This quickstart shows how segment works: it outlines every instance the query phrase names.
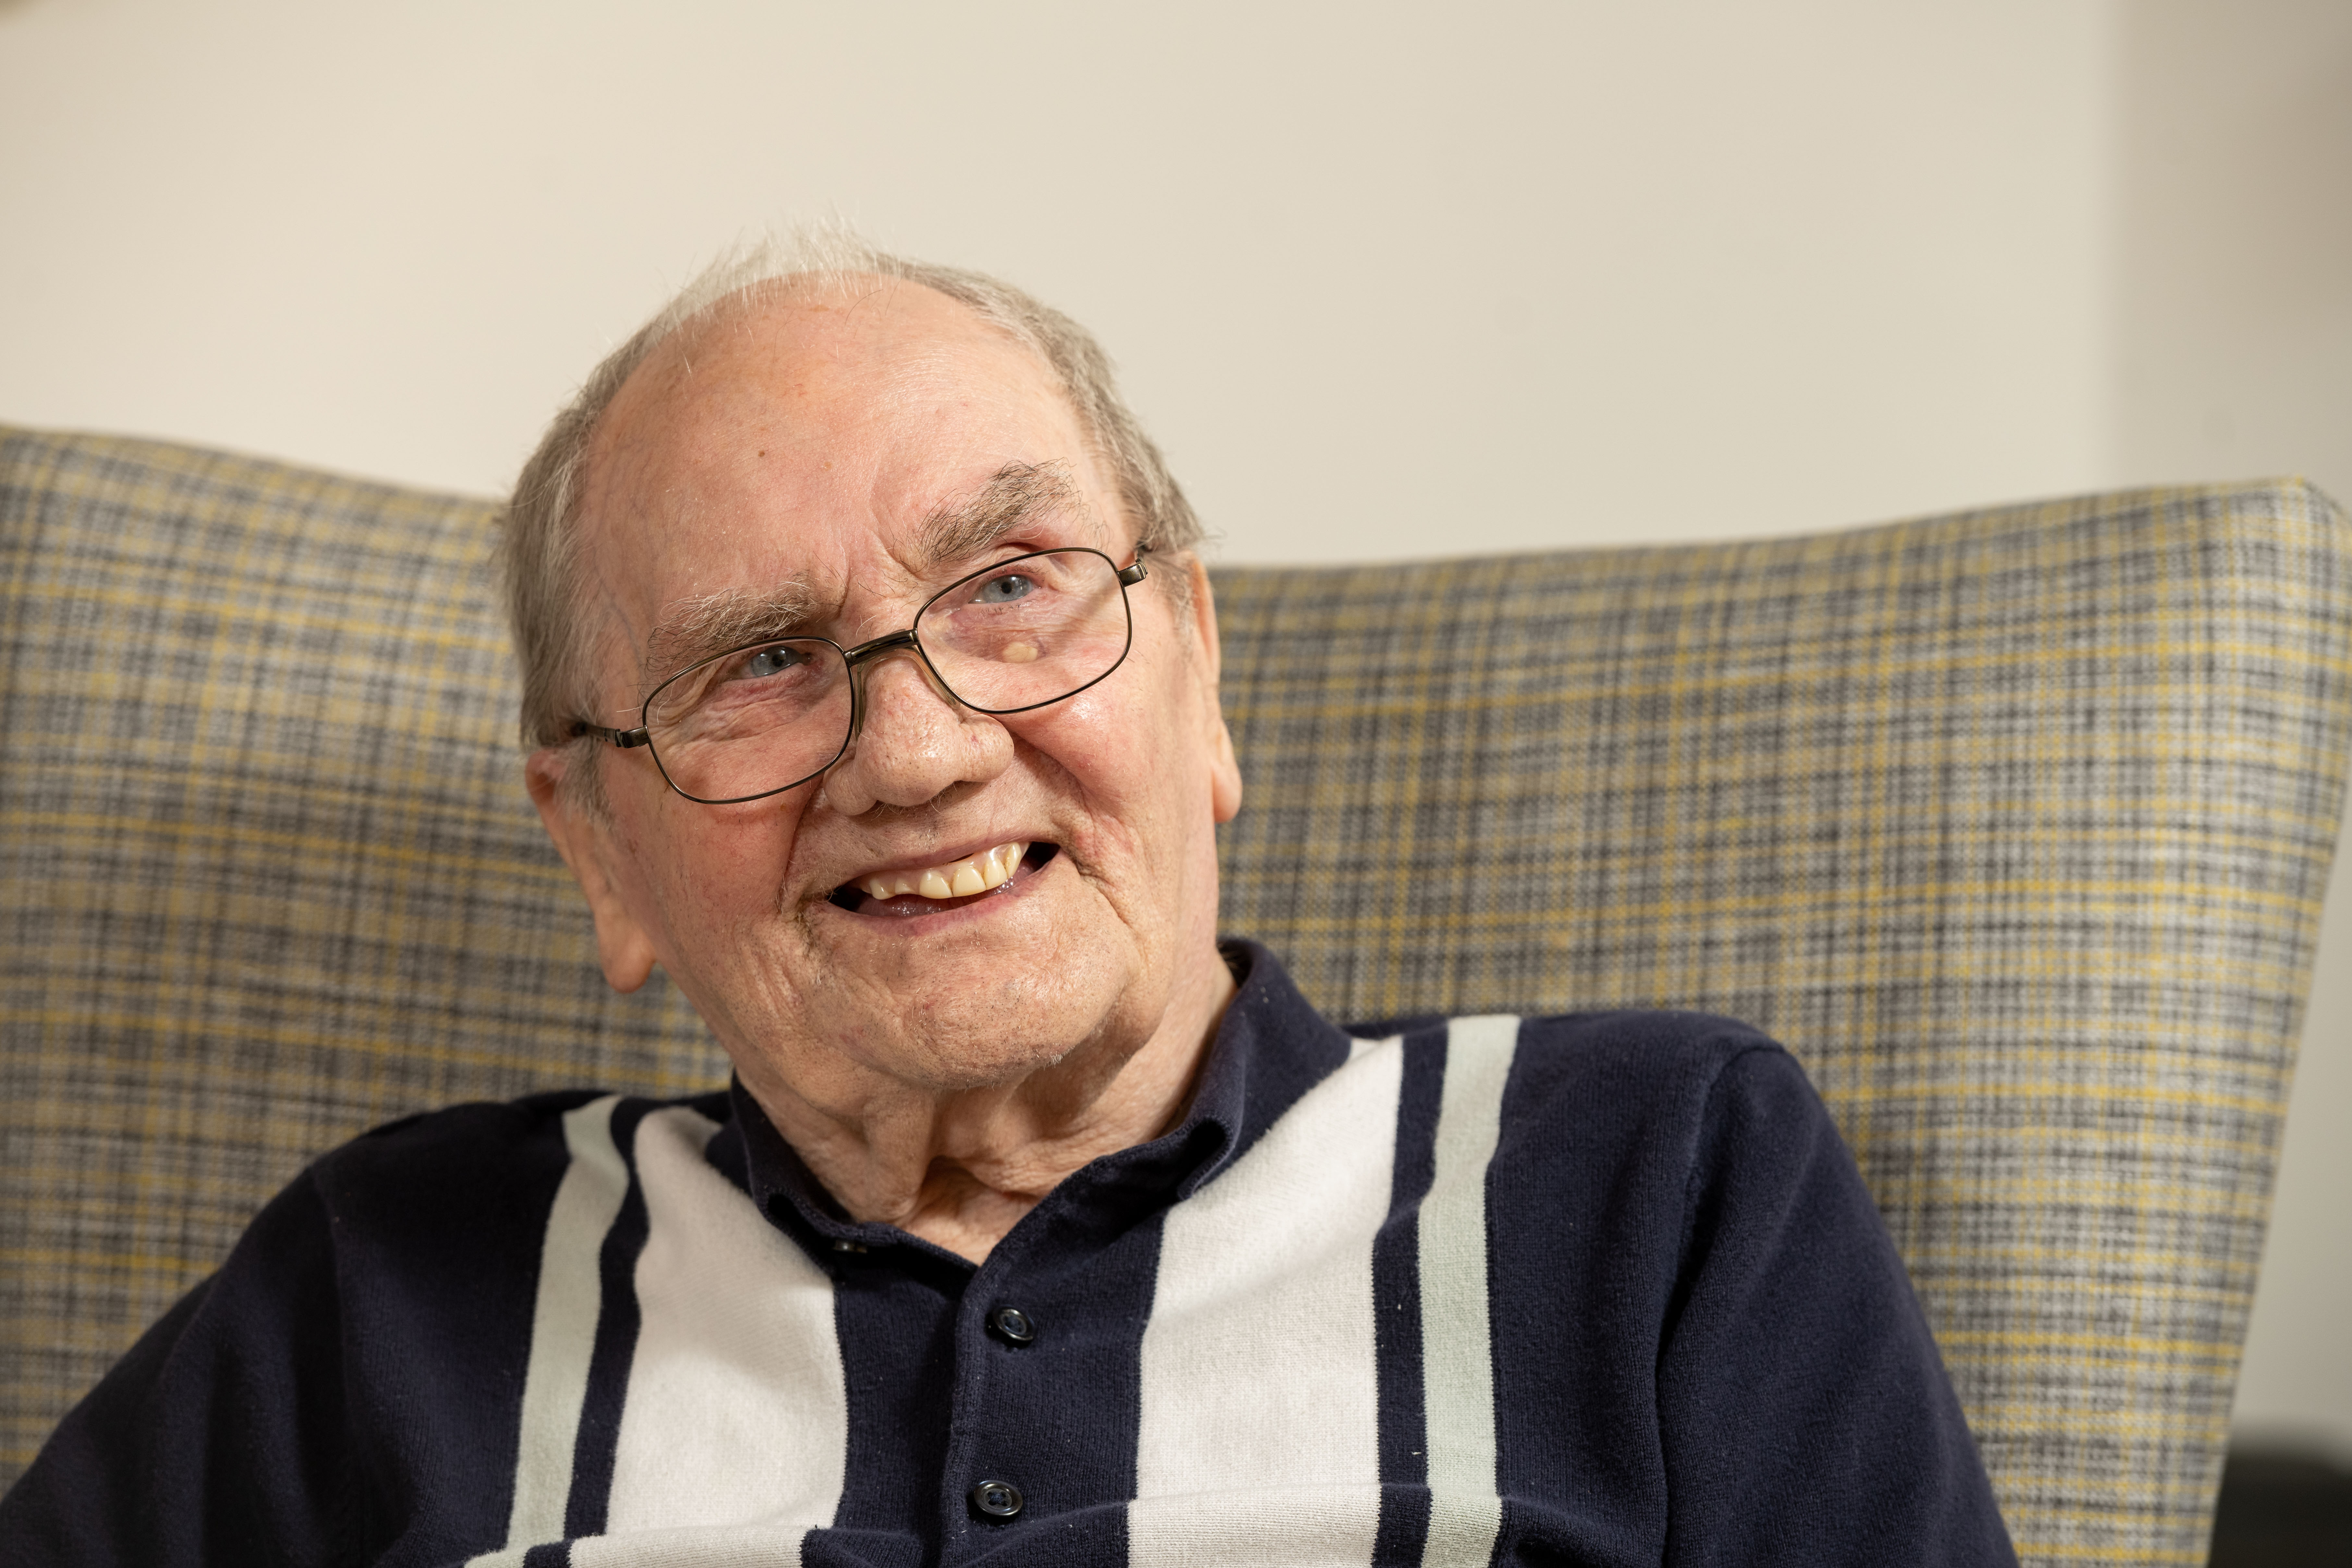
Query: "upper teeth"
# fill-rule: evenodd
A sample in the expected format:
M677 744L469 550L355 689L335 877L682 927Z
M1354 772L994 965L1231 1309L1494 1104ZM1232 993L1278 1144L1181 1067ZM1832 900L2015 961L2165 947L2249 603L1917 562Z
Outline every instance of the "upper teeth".
M971 896L1000 886L1011 878L1030 846L1017 840L952 863L917 869L875 874L861 879L859 886L873 898L884 900L910 893L935 900Z

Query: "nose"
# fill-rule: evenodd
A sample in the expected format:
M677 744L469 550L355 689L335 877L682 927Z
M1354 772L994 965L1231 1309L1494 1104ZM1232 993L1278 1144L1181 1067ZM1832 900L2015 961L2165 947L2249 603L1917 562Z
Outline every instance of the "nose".
M861 665L853 676L863 682L858 721L849 748L824 777L822 794L835 810L856 816L877 805L909 807L924 805L959 784L984 784L1003 772L1013 754L1010 733L994 718L970 710L943 689L913 647L887 648Z

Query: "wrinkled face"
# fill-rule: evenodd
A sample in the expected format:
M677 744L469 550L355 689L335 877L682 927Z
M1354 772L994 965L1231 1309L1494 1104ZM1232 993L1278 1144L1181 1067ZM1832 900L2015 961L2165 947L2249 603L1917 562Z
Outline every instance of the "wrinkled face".
M1013 1080L1081 1050L1121 1061L1157 1029L1174 993L1215 957L1213 825L1236 808L1239 786L1215 701L1216 646L1204 579L1188 607L1165 579L1198 567L1163 554L1132 590L1133 645L1115 674L1064 702L1000 718L971 711L949 697L909 649L865 665L863 724L848 752L818 780L763 799L713 807L675 795L645 752L541 752L533 789L594 907L607 975L628 989L657 961L685 990L757 1092L783 1085L820 1103L861 1072L942 1092ZM807 295L679 335L637 369L599 426L583 495L584 613L596 640L594 721L630 728L649 689L700 656L761 637L817 635L846 647L908 626L931 594L968 572L1030 551L1092 545L1123 567L1134 557L1135 530L1047 371L1024 350L942 295L877 279L854 293ZM600 765L607 810L586 816L551 786L562 766Z

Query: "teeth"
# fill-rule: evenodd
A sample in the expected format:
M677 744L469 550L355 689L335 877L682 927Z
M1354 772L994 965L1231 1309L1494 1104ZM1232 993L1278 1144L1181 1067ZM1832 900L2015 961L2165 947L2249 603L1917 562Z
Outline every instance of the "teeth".
M869 876L860 882L863 890L881 900L909 893L936 900L971 896L1002 886L1011 879L1029 847L1025 841L1016 841L993 847L979 855L939 867Z

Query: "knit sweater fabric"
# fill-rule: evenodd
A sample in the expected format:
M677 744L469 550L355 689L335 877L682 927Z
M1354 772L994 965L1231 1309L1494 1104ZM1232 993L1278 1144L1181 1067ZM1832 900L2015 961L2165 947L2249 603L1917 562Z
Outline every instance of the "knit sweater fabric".
M176 1305L71 1414L0 1507L0 1563L97 1564L946 1565L2013 1563L1987 1479L1908 1280L1845 1148L1794 1058L1747 1026L1702 1015L1647 1013L1410 1020L1340 1030L1318 1016L1262 947L1227 951L1244 978L1178 1126L1070 1175L977 1265L890 1226L846 1217L741 1089L666 1103L578 1091L455 1108L381 1127L320 1159L263 1211L221 1269Z

